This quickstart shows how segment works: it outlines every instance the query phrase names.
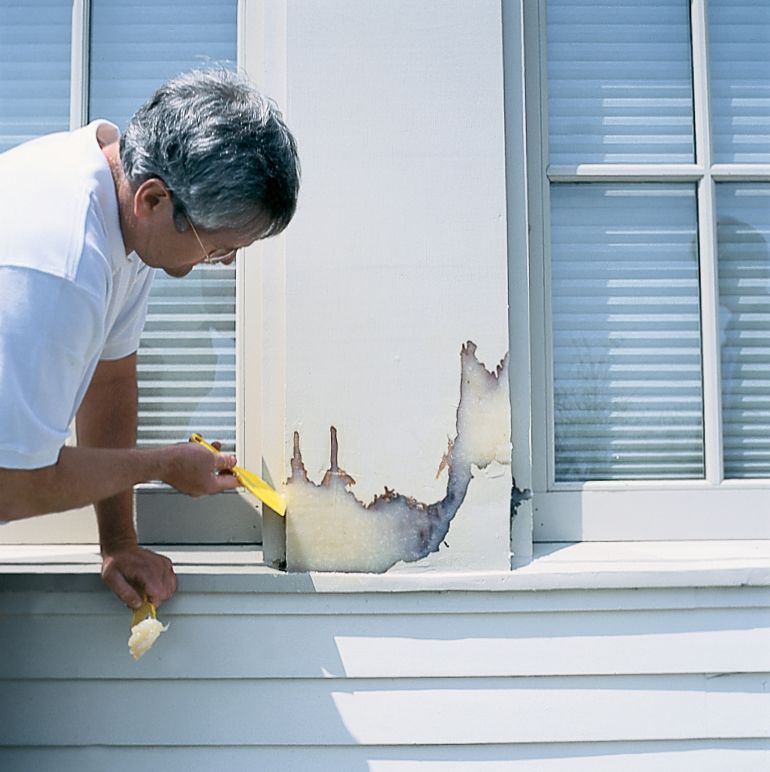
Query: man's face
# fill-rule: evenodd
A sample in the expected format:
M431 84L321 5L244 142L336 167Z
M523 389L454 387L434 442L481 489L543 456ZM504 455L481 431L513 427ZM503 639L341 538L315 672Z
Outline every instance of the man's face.
M244 240L242 235L233 230L226 229L214 231L206 231L191 224L186 231L180 232L174 227L173 245L170 238L159 266L169 275L176 277L182 277L188 274L196 264L213 262L227 266L234 262L237 249L247 246L253 242ZM220 254L224 255L223 259L216 259Z
M256 236L231 229L206 230L196 226L188 219L188 228L181 231L175 226L173 195L160 179L150 179L141 184L134 195L132 246L143 261L150 266L162 269L169 275L176 277L185 277L197 264L205 262L219 262L229 266L235 259L235 251L256 241Z

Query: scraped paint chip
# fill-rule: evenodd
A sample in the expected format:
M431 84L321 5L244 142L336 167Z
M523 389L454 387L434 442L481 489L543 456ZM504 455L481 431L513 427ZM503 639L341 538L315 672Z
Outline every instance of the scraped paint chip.
M439 474L446 469L448 475L446 495L440 501L425 503L387 488L369 504L361 503L349 489L356 482L339 466L337 430L331 426L331 455L329 468L320 484L314 483L309 477L302 458L299 434L295 431L291 475L287 482L286 561L288 571L384 572L400 561L417 561L439 550L475 476L483 469L485 477L499 476L511 463L510 424L510 406L508 390L508 356L491 372L476 358L476 345L469 340L461 349L460 399L457 410L456 435L439 465Z
M134 659L137 660L145 654L153 645L161 633L168 629L168 625L164 625L155 618L149 617L132 626L128 644L130 652Z

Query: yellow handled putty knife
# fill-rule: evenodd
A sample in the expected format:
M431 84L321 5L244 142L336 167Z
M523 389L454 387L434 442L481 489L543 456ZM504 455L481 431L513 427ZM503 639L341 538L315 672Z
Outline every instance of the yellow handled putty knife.
M286 511L286 505L282 496L263 480L255 474L238 466L234 466L231 471L241 485L279 515L284 516ZM195 433L190 436L190 441L197 443L214 453L220 453L216 448L204 440L200 434Z

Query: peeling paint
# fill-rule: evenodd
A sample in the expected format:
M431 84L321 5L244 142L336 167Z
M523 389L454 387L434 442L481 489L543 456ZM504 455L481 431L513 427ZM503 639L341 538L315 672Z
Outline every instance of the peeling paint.
M461 349L461 382L455 436L440 463L438 474L447 471L446 495L438 502L426 504L387 488L367 505L359 501L349 488L356 483L339 465L339 447L336 427L331 427L331 452L330 465L320 485L309 479L301 454L299 433L295 432L290 478L287 482L286 553L287 568L291 571L340 571L383 572L400 561L416 561L439 550L474 478L480 476L498 477L502 468L511 464L510 425L510 407L508 391L508 355L491 372L476 358L476 345L469 341Z

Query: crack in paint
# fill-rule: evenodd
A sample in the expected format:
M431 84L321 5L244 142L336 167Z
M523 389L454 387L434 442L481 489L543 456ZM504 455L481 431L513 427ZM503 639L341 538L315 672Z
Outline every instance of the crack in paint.
M488 371L476 356L476 345L469 340L461 349L461 382L456 424L456 433L439 465L437 476L446 468L448 475L446 494L440 501L426 504L387 487L366 506L349 489L356 481L338 465L339 446L336 427L331 427L330 465L320 485L309 479L301 454L299 432L294 433L290 478L287 482L286 555L289 571L350 571L383 572L399 561L413 562L439 550L474 478L474 472L495 464L511 465L510 408L508 393L508 358L507 354L493 371Z

